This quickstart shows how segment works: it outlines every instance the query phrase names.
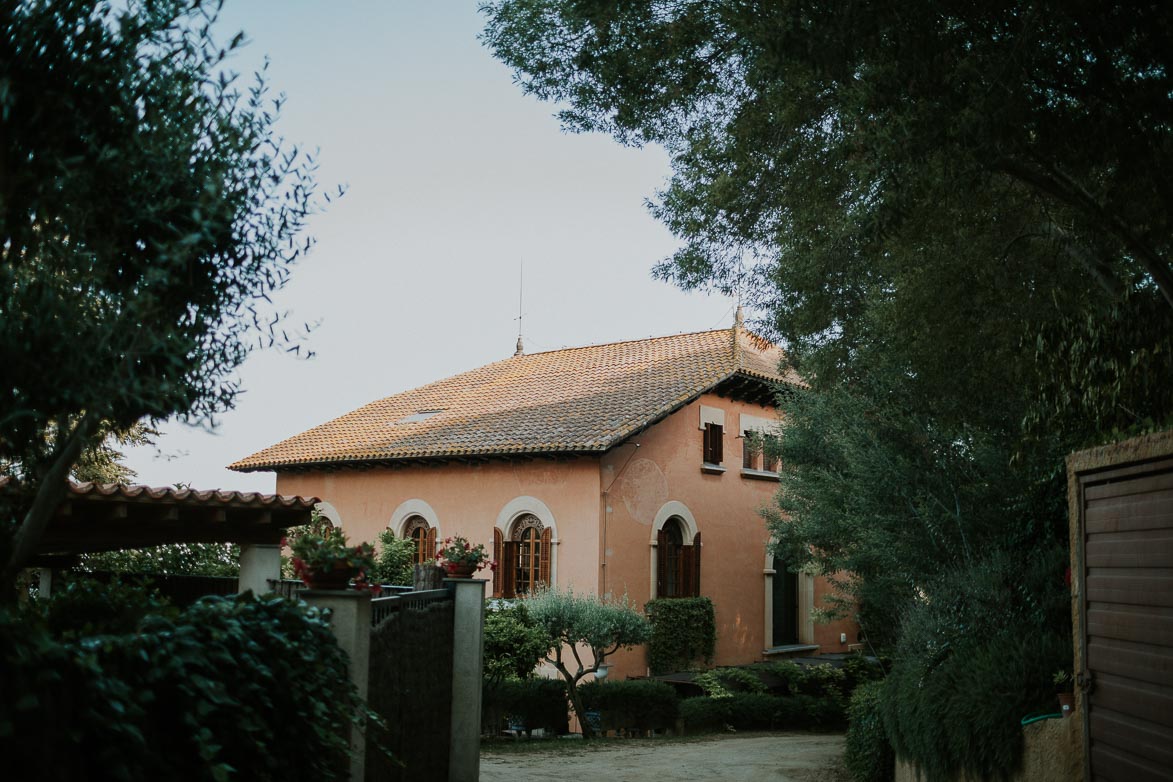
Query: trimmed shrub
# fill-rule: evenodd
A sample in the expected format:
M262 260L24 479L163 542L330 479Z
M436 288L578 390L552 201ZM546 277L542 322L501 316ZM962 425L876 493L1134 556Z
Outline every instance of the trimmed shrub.
M629 680L612 682L591 682L580 687L579 691L585 711L599 711L603 730L624 730L631 729L640 731L669 729L674 727L678 714L679 700L674 688L666 683L650 680Z
M647 645L649 667L654 675L689 669L699 663L710 664L714 653L716 635L714 610L711 600L706 597L692 598L674 598L653 600L647 603L645 609L652 626L652 633Z
M483 689L482 708L482 732L495 735L504 720L525 726L527 730L541 729L559 735L565 735L569 729L568 718L569 708L564 684L560 680L548 679L485 681Z
M681 701L679 711L687 732L691 733L715 731L731 728L739 730L803 729L840 727L843 722L843 710L836 702L804 695L780 696L761 693L739 693L717 698L699 697Z
M349 680L347 660L324 617L304 605L280 599L260 600L244 594L233 598L206 597L176 617L144 616L131 634L96 636L63 642L52 638L41 625L0 613L0 753L13 778L113 780L162 779L189 780L288 780L335 777L348 761L347 727L367 713Z
M895 756L884 729L880 708L883 686L881 680L861 684L853 693L848 712L849 721L845 745L845 765L856 782L892 782L895 774Z

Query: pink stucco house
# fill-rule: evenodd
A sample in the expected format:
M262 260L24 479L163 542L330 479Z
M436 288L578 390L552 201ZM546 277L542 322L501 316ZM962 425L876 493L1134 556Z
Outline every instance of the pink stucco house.
M782 654L847 651L859 631L851 622L815 623L814 614L830 587L823 579L788 573L768 551L768 531L758 512L776 490L777 477L755 444L777 424L771 401L778 386L800 382L779 372L780 349L743 328L740 320L728 329L561 350L512 357L372 403L234 463L232 470L276 471L278 493L323 497L323 510L355 540L373 540L383 528L418 540L421 559L430 557L437 539L459 534L492 548L500 565L491 586L494 596L514 597L544 583L585 593L627 595L639 605L654 597L705 595L714 602L718 634L715 664L743 664ZM614 673L639 676L647 672L643 653L616 655Z

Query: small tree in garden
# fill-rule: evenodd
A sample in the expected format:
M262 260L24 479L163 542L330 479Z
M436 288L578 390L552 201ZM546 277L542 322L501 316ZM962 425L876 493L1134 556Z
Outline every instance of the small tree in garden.
M524 601L530 617L546 633L548 644L545 659L555 667L564 680L568 697L580 721L584 740L595 735L584 716L584 710L577 688L578 684L586 675L595 673L608 656L623 648L629 648L647 642L651 629L646 618L631 605L626 596L621 600L611 600L591 595L576 595L570 590L549 589L539 592ZM589 664L583 660L579 646L589 648L593 658Z
M397 538L389 528L380 533L378 540L378 551L373 579L377 583L401 586L411 586L413 581L413 566L415 562L416 548L415 541L410 538Z
M504 607L495 607L491 600L485 613L484 630L484 675L487 680L497 683L507 679L528 679L548 650L548 644L544 628L536 624L523 602Z

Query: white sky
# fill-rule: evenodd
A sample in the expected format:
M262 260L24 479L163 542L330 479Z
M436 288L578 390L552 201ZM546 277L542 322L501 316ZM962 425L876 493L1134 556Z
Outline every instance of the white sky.
M319 150L319 182L326 190L345 183L347 194L309 224L319 244L297 267L276 304L291 311L291 324L321 321L305 346L317 355L304 361L271 351L256 352L239 371L244 390L234 410L219 416L214 431L169 422L155 447L130 450L126 460L145 484L274 491L273 473L231 473L225 465L368 402L510 356L517 336L518 262L524 260L524 333L527 352L708 329L732 323L731 301L718 295L688 294L650 278L650 267L677 247L669 233L647 213L644 203L668 178L668 160L661 149L625 149L603 135L562 134L552 106L523 95L507 68L492 58L476 39L483 23L473 3L357 0L230 0L219 30L223 41L242 28L252 43L231 64L247 74L269 56L271 87L289 96L277 129L286 139Z

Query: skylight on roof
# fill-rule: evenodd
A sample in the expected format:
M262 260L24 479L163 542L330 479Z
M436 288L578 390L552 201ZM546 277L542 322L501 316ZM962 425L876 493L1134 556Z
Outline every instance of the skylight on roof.
M397 425L420 422L424 421L444 411L442 410L424 410L406 416L394 422L393 425Z

